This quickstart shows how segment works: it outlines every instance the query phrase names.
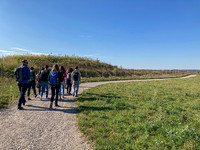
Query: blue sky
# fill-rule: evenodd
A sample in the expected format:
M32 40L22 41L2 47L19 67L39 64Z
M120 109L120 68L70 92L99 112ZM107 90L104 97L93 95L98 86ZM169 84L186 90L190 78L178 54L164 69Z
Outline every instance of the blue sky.
M33 54L74 55L84 57L90 57L108 63L126 68L139 69L200 69L200 0L72 0L0 0L0 56L29 53Z

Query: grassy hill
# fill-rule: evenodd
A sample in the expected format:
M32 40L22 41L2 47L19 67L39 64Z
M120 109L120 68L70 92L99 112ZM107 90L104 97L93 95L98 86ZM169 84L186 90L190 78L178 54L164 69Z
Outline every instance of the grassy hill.
M66 68L72 67L79 66L82 77L91 78L91 77L95 78L99 77L103 78L114 77L131 77L135 78L158 77L165 77L182 76L187 75L192 73L192 72L176 70L144 70L126 69L120 68L107 63L101 62L98 59L96 60L90 58L73 56L57 56L47 55L49 56L43 55L39 56L29 55L23 55L17 56L18 55L14 56L0 57L0 64L3 64L3 72L5 77L13 77L13 70L20 65L21 65L21 60L26 59L29 61L29 67L33 66L34 67L36 71L38 71L45 65L53 66L55 64L62 65Z

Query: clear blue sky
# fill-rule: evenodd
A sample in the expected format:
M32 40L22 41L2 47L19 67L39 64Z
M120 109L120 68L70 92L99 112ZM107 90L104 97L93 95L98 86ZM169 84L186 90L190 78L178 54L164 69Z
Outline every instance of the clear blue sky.
M0 0L0 56L5 56L11 54L20 54L24 53L39 54L43 53L57 55L73 55L84 57L98 58L98 60L127 68L140 69L200 69L200 0Z

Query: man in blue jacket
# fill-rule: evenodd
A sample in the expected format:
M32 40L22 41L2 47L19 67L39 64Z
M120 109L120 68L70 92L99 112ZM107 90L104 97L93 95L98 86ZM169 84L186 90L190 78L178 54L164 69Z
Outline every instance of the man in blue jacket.
M21 106L23 102L24 106L26 101L25 98L25 94L28 87L28 85L30 77L30 70L28 66L28 62L27 60L23 60L22 62L23 64L19 67L23 68L22 70L23 80L19 82L18 81L18 85L20 92L20 96L18 104L18 109L21 110L24 108Z

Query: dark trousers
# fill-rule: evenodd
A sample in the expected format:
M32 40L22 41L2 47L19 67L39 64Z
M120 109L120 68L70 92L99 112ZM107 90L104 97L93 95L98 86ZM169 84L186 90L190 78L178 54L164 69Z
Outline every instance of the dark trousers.
M36 85L35 81L30 81L28 85L28 89L27 96L29 97L30 96L30 92L31 88L31 86L33 90L35 95L36 95L36 88L35 90Z
M25 94L28 87L28 84L18 84L19 89L20 93L20 99L19 97L18 107L21 107L22 103L26 102L25 101Z
M55 104L56 106L58 103L58 97L60 85L51 85L51 91L52 95L51 98L51 102L55 101L54 100L55 95L56 95Z
M67 80L67 93L70 94L71 92L71 86L72 88L71 80Z

